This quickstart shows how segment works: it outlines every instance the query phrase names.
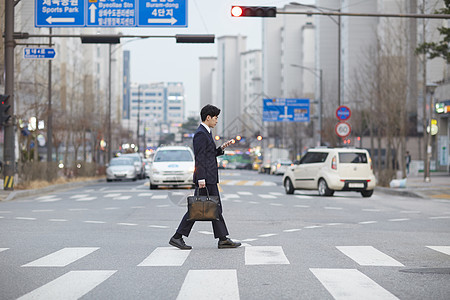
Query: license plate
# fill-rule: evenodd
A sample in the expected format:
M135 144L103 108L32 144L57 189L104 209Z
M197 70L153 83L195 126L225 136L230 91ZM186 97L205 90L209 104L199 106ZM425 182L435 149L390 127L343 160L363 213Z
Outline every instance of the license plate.
M364 183L349 183L349 187L352 188L364 188Z

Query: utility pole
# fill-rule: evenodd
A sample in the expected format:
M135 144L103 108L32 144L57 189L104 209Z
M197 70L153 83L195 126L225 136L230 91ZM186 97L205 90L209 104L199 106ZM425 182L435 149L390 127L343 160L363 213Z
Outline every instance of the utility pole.
M4 57L5 61L5 94L10 96L6 103L10 105L9 112L11 117L4 126L4 151L3 156L4 164L4 190L14 190L15 159L15 134L14 125L15 121L14 110L14 50L15 46L14 35L14 10L15 0L5 0L5 34L4 38L5 42L5 53Z
M47 123L47 143L46 141L47 147L47 181L51 181L53 177L52 162L53 161L52 156L52 149L53 145L52 140L52 60L50 59L48 63L48 100ZM52 32L52 28L49 28L49 47L52 47L52 37L51 39ZM37 150L37 145L36 148Z

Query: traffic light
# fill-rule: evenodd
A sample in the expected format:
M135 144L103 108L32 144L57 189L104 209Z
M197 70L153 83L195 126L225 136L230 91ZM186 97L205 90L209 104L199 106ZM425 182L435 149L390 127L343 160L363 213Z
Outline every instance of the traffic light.
M232 6L231 11L231 16L234 17L276 17L276 7L266 6Z
M11 116L8 112L10 105L6 103L9 97L9 95L0 95L0 125L5 125L11 117Z

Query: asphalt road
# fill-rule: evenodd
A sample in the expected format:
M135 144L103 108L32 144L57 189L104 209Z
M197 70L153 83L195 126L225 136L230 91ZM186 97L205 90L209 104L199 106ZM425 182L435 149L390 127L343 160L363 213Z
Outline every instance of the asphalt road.
M193 190L185 189L169 189L149 190L148 181L103 183L0 203L0 299L162 299L414 299L450 299L450 200L424 199L393 196L375 192L371 198L362 198L359 193L337 192L334 197L319 197L316 191L302 192L298 191L293 195L286 195L281 185L281 176L261 175L251 171L232 171L224 170L220 172L224 216L232 239L241 241L243 246L236 249L217 249L210 222L197 222L186 242L194 248L190 251L182 251L169 246L168 242L185 211L185 195Z

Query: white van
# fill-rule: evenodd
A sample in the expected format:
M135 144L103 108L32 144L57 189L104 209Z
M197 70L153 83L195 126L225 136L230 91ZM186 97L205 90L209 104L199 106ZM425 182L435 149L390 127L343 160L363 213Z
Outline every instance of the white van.
M332 196L335 191L353 191L360 192L363 197L371 197L376 184L376 179L373 172L371 159L368 151L364 149L338 148L314 148L308 150L298 164L288 168L283 177L283 184L287 194L293 194L295 190L299 189L312 190L318 190L320 196Z

